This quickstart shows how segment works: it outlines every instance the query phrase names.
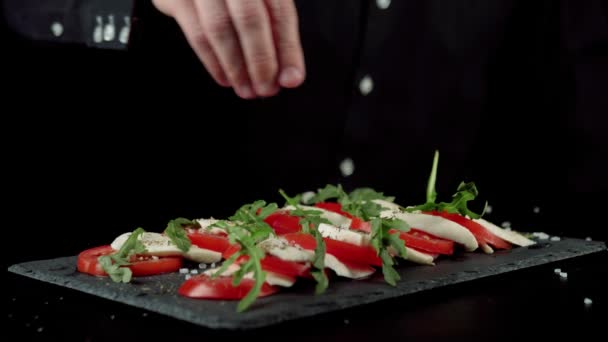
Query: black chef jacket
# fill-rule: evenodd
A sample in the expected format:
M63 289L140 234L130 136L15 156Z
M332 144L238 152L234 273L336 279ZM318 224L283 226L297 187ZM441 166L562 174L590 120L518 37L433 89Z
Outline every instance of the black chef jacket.
M349 188L370 186L395 196L402 205L422 203L434 149L441 152L438 180L439 200L448 201L460 181L476 181L480 191L480 201L472 206L479 210L486 199L493 209L487 218L499 224L509 220L515 229L598 238L606 235L600 214L606 202L607 176L608 21L605 1L443 0L296 0L308 77L303 85L270 98L248 101L237 98L231 90L216 86L195 56L175 22L156 11L148 1L137 0L132 19L130 50L126 54L92 50L97 58L60 46L47 59L37 58L42 50L26 50L10 64L15 74L6 99L19 105L19 114L9 116L24 122L12 128L15 160L8 163L15 192L13 216L36 222L69 222L84 242L68 242L67 255L111 239L118 234L139 227L160 232L168 220L177 217L226 217L242 204L258 199L283 202L277 192L280 187L292 194L339 182ZM84 37L93 37L96 16L114 13L121 32L123 12L108 8L115 4L125 11L123 0L84 1L74 9L90 8ZM62 39L78 38L67 21ZM51 13L54 21L66 15L64 5ZM38 32L49 35L48 23L41 19ZM56 76L69 82L65 85L56 84ZM54 231L41 229L50 240ZM57 252L54 244L45 257ZM90 227L85 235L80 222Z
M298 89L284 90L276 97L251 101L238 100L230 90L215 86L193 54L173 21L143 5L136 14L132 48L145 80L145 105L161 110L157 125L162 142L157 143L166 176L174 178L163 191L178 193L192 192L182 199L170 198L175 206L209 214L256 198L278 199L276 191L281 187L293 193L318 188L328 183L341 183L348 187L370 186L397 196L402 204L422 203L434 149L441 152L437 190L443 200L448 200L460 181L476 181L482 198L491 204L496 221L511 220L528 230L576 231L570 224L581 221L580 214L606 203L607 146L608 34L607 5L600 1L439 1L397 0L390 1L310 0L297 2L307 73L306 82Z

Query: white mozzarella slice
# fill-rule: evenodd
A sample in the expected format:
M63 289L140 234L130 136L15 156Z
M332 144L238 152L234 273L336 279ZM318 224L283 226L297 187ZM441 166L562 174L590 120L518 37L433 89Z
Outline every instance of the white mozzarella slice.
M351 224L352 220L350 218L346 217L334 212L328 211L328 210L312 206L299 205L300 208L307 210L315 210L321 212L321 216L331 222L332 225L343 228L349 228ZM290 210L296 209L292 206L288 206L283 209Z
M353 279L361 279L366 278L373 274L376 271L373 267L365 265L360 265L360 267L355 267L351 264L347 265L339 260L334 256L330 254L326 254L324 261L326 267L334 271L337 275Z
M188 251L186 252L181 251L168 237L159 233L149 232L145 232L138 237L146 249L145 255L162 256L182 256L190 260L201 263L210 263L220 261L222 257L221 253L205 249L192 245ZM112 242L111 247L116 250L119 250L131 234L132 233L124 233L118 237Z
M423 252L406 247L407 252L406 253L406 257L405 259L414 263L426 265L434 265L434 256Z
M493 248L489 245L486 243L481 243L480 246L481 249L484 253L489 254L493 254L494 252Z
M270 285L284 287L291 287L295 284L296 280L296 278L294 277L276 273L272 272L266 271L266 277L265 282L269 284Z
M399 205L395 203L384 200L378 199L374 200L371 201L381 206L383 209L397 212L402 210L402 207Z
M281 238L270 238L263 241L258 246L263 249L268 253L281 259L286 261L299 262L307 262L312 261L315 253L305 250L299 246L290 245L287 241Z
M371 238L371 234L363 232L356 231L344 228L338 228L328 224L322 223L318 225L318 230L323 237L348 243L353 244L359 246L366 246L370 245Z
M535 242L514 231L501 228L490 222L482 218L473 220L478 223L488 230L493 234L502 239L516 245L521 246L527 246L535 244Z
M296 281L295 277L280 274L268 271L266 271L266 277L265 282L269 284L269 285L285 287L290 287L294 285ZM231 276L240 269L240 266L236 264L231 264L222 274L217 276L227 277ZM208 276L212 276L221 268L219 267L207 270L202 273ZM253 272L249 272L243 277L249 279L254 279Z
M463 245L469 251L473 251L478 248L478 244L475 238L471 232L461 225L442 217L419 213L398 212L387 210L381 212L381 217L386 218L397 218L406 222L412 227L438 237L450 240Z

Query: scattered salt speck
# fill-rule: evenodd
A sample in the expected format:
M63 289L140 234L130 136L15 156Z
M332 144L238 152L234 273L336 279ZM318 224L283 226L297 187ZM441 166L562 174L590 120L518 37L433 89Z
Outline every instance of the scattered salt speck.
M199 263L199 268L201 269L205 269L207 268L207 264L203 263L201 263L200 265Z
M561 278L566 279L568 278L568 276L567 272L560 272L559 274Z
M26 323L25 325L28 329L31 325L30 323Z
M9 319L13 317L14 316L10 313L9 312L8 317Z
M40 333L45 329L43 327L39 327L37 330L38 333Z
M191 276L190 274L186 274L185 279L188 280L192 277Z
M561 238L557 236L554 236L549 239L552 241L560 241L561 239Z
M348 319L344 319L344 324L348 325L350 322Z
M512 228L508 227L504 229L507 231L511 231L511 229Z
M115 318L115 315L111 315L110 318L112 320L116 319Z
M188 268L181 268L179 271L180 274L187 274L189 272Z
M592 241L592 238L590 237L586 237L585 240L588 241Z
M198 274L198 270L194 269L192 269L190 273L193 274Z
M590 298L584 298L584 302L585 306L591 306L593 302L592 301Z
M536 206L533 208L533 212L536 214L540 213L540 207Z
M40 317L37 315L36 315L32 318L35 320L36 320Z
M560 274L561 273L561 269L560 268L556 268L555 270L554 268L554 273L556 274Z
M50 303L47 301L45 301L44 304L47 305Z
M16 301L16 297L13 297L12 300L14 303Z
M493 207L491 205L487 205L485 211L486 214L491 214L493 210Z
M210 267L213 268L217 267L216 266L215 262L213 263L211 263Z
M501 223L501 227L506 228L510 228L511 226L511 222L509 221L505 221Z
M60 298L59 296L59 301L61 301L65 298L61 296Z
M144 312L143 314L142 312L142 317L147 317L148 315L148 313Z
M157 260L160 258L157 256L152 256L152 260Z

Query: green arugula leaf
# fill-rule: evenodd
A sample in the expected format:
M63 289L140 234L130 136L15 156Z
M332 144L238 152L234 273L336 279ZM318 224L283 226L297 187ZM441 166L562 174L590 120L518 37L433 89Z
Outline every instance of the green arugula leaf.
M254 302L258 295L265 281L266 277L266 272L262 271L260 263L258 259L258 262L254 262L253 265L255 278L255 282L254 286L248 293L239 303L237 307L237 312L243 312Z
M407 231L410 227L404 221L396 219L387 219L375 218L371 220L371 244L381 258L383 274L386 282L394 286L400 278L393 266L395 263L389 252L389 248L392 247L397 253L401 257L405 258L407 252L404 241L400 239L399 235L390 233L390 229L395 229Z
M420 211L438 211L442 212L455 213L475 219L480 218L485 212L487 205L487 201L481 214L478 214L472 211L468 207L468 203L476 198L479 194L478 190L473 182L467 183L463 182L458 186L457 191L452 197L452 201L436 203L437 198L437 194L435 189L438 165L439 153L437 150L434 156L432 168L427 185L426 203L405 209L407 212Z
M394 263L393 259L388 250L383 250L380 256L383 262L382 269L385 281L392 286L396 286L396 282L401 279L394 267L393 268Z
M439 151L436 150L434 155L432 167L431 172L427 185L427 190L426 195L427 203L435 203L437 197L437 193L435 188L436 184L437 171L438 167L439 155Z
M216 277L220 275L241 256L248 256L248 261L241 265L238 271L233 274L233 285L237 287L247 273L252 272L255 281L255 285L239 303L236 311L241 312L247 309L255 300L258 296L266 277L266 273L261 270L261 260L265 255L264 251L256 245L274 235L274 231L263 219L275 212L278 208L276 203L267 204L264 200L259 200L252 203L241 206L229 219L229 221L218 221L213 225L226 230L231 243L237 243L242 247L239 251L226 260L218 270L214 273L212 277Z
M196 223L188 219L180 217L169 222L164 232L170 239L180 250L187 253L191 246L191 242L182 226L185 225L190 225Z
M359 188L352 191L349 195L352 201L357 202L371 201L378 199L385 200L390 202L394 202L395 198L391 196L386 196L382 193L375 190L371 188L363 187L364 188Z
M344 192L341 185L339 183L337 186L328 184L325 188L318 189L316 194L311 198L309 202L314 203L324 202L330 199L336 199Z
M321 234L318 230L318 226L322 223L330 224L329 220L321 217L322 211L318 210L304 210L299 205L299 197L297 196L293 198L289 197L281 188L279 192L285 199L287 204L293 207L294 209L290 211L290 215L300 217L300 224L302 227L302 232L314 236L316 241L316 246L312 264L315 269L311 273L317 282L315 293L320 294L324 292L328 286L329 281L324 271L325 266L324 262L326 249L325 243Z
M118 251L110 255L101 256L97 259L103 269L111 278L115 282L129 283L132 277L132 271L127 267L123 267L131 264L130 261L131 256L144 253L146 250L144 245L139 240L139 236L145 232L142 228L138 228L134 231L133 231Z
M214 272L211 276L212 280L224 273L228 268L231 265L241 256L241 252L236 252L222 263L221 267Z

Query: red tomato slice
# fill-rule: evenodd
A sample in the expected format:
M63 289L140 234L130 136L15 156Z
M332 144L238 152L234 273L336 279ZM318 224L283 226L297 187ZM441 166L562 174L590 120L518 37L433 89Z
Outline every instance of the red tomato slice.
M341 215L352 219L353 217L354 216L349 213L345 212L342 210L342 206L340 203L330 202L319 202L321 203L316 203L315 206L316 207L340 214Z
M182 264L182 257L160 257L155 260L148 256L136 257L131 258L131 265L127 266L131 269L133 276L148 276L178 271ZM80 253L77 260L77 268L79 272L85 273L97 276L108 276L102 268L98 261L98 257L111 254L115 252L110 245L105 245L86 250ZM142 258L142 260L137 259Z
M405 243L408 248L412 248L419 250L428 254L437 254L452 255L454 251L454 242L452 241L434 238L427 234L412 229L408 232L400 232L400 237Z
M253 287L255 283L253 279L242 279L238 286L232 286L232 277L218 277L214 279L205 275L199 275L191 278L185 281L177 291L180 295L192 298L209 299L216 299L235 300L244 298ZM264 283L258 296L263 297L278 292L279 288Z
M434 212L424 212L427 214L443 217L461 225L468 229L475 237L478 243L487 243L499 249L509 249L512 247L509 243L493 234L484 227L478 223L463 216L457 213L451 213L432 211Z
M195 231L191 231L186 233L192 244L198 247L222 253L226 251L230 247L230 243L228 238L224 236L217 235L206 233L202 233Z
M296 277L304 277L309 273L310 265L306 264L288 261L279 258L268 254L261 260L262 269L281 275ZM223 253L223 258L227 259L240 250L240 245L233 245ZM242 256L237 259L237 263L242 263L248 260L248 256Z
M341 261L350 261L361 264L369 265L382 266L382 261L377 255L376 251L370 246L359 246L335 240L324 238L326 246L326 252L333 255ZM290 242L298 245L307 250L314 250L316 247L316 242L314 237L308 234L300 233L285 234L283 237Z
M299 232L301 230L300 217L292 216L285 212L278 211L263 219L267 224L272 227L276 234L280 235Z
M371 233L371 223L360 219L355 217L352 218L350 229L363 231L369 233Z

